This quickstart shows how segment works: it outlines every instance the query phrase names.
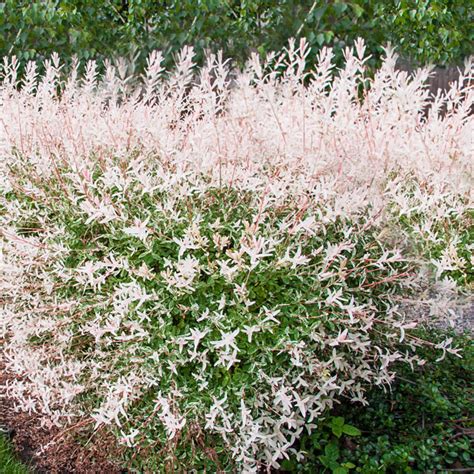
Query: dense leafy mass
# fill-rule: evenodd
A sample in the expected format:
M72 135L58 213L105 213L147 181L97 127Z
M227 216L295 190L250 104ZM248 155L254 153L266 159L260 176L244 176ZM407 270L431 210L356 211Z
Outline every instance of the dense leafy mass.
M419 474L433 471L440 472L465 472L474 469L474 451L472 445L473 426L474 346L471 334L460 335L452 334L462 351L462 358L447 358L440 362L436 360L436 354L429 349L420 351L426 361L425 365L417 367L414 373L409 367L401 365L397 367L397 376L389 392L375 388L367 394L368 406L341 403L320 425L320 429L309 436L305 436L299 441L308 454L302 463L293 458L284 461L282 467L286 472L331 472L335 473L360 472L367 474L382 472L405 472ZM439 341L445 337L445 333L431 329L429 335L419 330L417 336Z
M16 54L22 61L46 57L56 51L65 58L77 53L82 60L118 54L124 55L133 54L130 45L136 45L143 60L149 51L158 48L168 52L175 52L185 45L191 44L195 46L200 59L204 50L210 49L216 52L219 48L242 64L250 51L255 50L264 53L282 48L289 37L306 37L314 52L324 46L334 46L338 57L342 59L342 50L360 36L367 37L369 50L377 59L382 52L381 46L390 42L398 47L401 53L411 61L422 63L431 62L441 64L462 62L465 56L473 53L472 45L474 41L473 14L470 0L391 0L387 1L367 0L336 1L284 0L277 2L265 0L230 1L214 0L177 0L162 2L151 0L110 0L106 1L86 0L67 1L61 0L34 1L18 0L7 0L0 3L0 56Z
M423 85L430 70L421 70L412 78L394 68L396 59L391 51L373 78L367 76L365 45L361 40L345 52L345 67L333 77L332 50L323 49L311 74L307 72L308 45L304 40L264 59L254 54L242 73L232 75L222 55L212 56L196 75L191 47L182 49L175 70L165 72L161 53L151 53L144 77L131 77L108 63L104 76L98 76L96 63L89 62L82 76L76 64L67 74L56 55L46 62L44 75L38 76L36 63L30 63L20 78L16 59L5 61L0 93L0 143L1 199L0 282L4 302L0 314L0 329L8 369L17 376L6 388L22 410L41 413L45 423L89 427L94 434L112 430L130 466L140 471L237 469L247 472L278 467L283 459L293 456L300 462L307 454L297 441L317 430L325 413L342 397L366 403L365 393L369 387L391 385L399 364L424 365L417 349L428 345L440 359L459 355L451 339L432 342L411 334L420 317L403 309L410 297L431 310L430 320L451 318L460 293L472 284L472 242L468 234L472 202L470 198L472 63L451 90L437 96L427 112L428 91ZM334 428L342 433L354 430L339 419Z

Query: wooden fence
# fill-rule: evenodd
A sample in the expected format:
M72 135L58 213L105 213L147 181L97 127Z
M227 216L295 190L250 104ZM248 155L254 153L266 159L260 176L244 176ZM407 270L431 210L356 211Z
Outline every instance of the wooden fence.
M450 83L458 80L460 76L460 71L464 69L464 65L457 65L453 66L436 66L432 72L431 77L427 80L431 93L436 94L438 89L447 90L449 87ZM411 73L415 72L417 68L402 60L401 60L396 64L398 69Z

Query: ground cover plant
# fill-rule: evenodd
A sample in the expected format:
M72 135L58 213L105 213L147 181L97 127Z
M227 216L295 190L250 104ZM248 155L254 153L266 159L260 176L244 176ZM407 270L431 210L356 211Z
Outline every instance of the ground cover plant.
M428 347L440 360L461 355L452 338L433 342L412 332L422 318L456 324L456 310L469 299L472 287L471 112L473 97L471 60L458 82L428 105L429 93L424 84L430 69L422 69L413 77L395 70L395 57L391 49L374 77L367 76L365 46L361 40L345 52L345 67L334 72L331 49L323 49L308 74L308 45L304 40L264 59L253 54L242 73L231 72L222 55L210 56L204 68L194 69L192 48L182 49L175 69L165 72L161 53L151 53L144 75L131 77L108 62L104 76L93 61L66 71L56 54L45 63L43 76L32 61L21 76L15 58L5 59L0 92L0 214L1 224L0 283L3 295L0 326L6 368L14 375L5 388L21 410L42 414L44 423L78 430L89 441L107 432L116 436L115 458L137 472L277 469L286 458L306 459L299 440L321 429L325 414L340 400L366 403L365 393L372 387L390 387L401 364L414 368L425 363L419 348ZM354 426L338 419L335 430L356 432Z
M368 406L343 403L337 406L331 415L327 416L320 429L300 440L308 454L304 462L298 462L294 459L284 461L282 467L288 472L362 472L366 474L380 472L409 472L414 473L437 472L467 472L474 467L474 452L472 446L473 394L474 382L473 377L474 347L471 334L460 335L452 334L463 353L463 358L446 358L442 361L436 361L437 355L431 350L421 350L427 364L417 367L414 372L407 366L402 365L397 368L397 376L389 394L375 387L367 395ZM446 337L446 332L430 330L430 334L417 330L417 336L439 341Z

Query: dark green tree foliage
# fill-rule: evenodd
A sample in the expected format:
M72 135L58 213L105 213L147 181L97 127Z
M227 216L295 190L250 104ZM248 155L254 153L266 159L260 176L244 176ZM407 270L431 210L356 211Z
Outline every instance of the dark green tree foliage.
M283 48L289 37L306 37L315 52L324 45L334 46L340 57L344 47L351 44L358 36L364 37L375 60L381 53L381 45L392 42L409 61L421 63L430 62L441 64L457 62L473 52L473 15L470 0L353 0L349 1L329 0L163 0L7 0L0 3L0 56L16 54L21 60L47 57L56 50L63 58L76 54L82 59L115 55L128 55L135 50L140 52L142 60L151 49L161 49L168 53L174 52L185 44L194 45L200 60L206 50L222 50L241 64L250 51L266 52Z
M97 55L111 53L114 49L123 39L123 33L119 24L117 14L112 8L107 6L109 2L85 0L67 1L36 1L8 0L0 4L0 51L2 56L15 54L19 58L23 60L48 57L52 52L57 52L64 56L70 56L76 53L83 59L87 59Z

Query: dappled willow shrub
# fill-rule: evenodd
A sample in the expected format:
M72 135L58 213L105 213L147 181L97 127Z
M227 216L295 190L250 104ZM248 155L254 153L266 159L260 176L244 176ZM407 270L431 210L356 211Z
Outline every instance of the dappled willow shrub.
M364 44L346 53L346 67L331 80L331 51L322 51L314 74L304 74L307 48L304 42L263 63L255 55L231 87L225 62L213 56L195 81L191 49L184 49L174 72L162 70L160 54L152 54L141 86L111 68L100 79L92 62L84 77L64 73L56 56L46 66L46 74L38 79L32 62L25 77L16 77L15 62L8 62L0 91L1 130L1 270L2 303L0 325L7 368L18 376L7 388L22 410L41 412L45 423L90 425L95 430L113 429L119 442L142 453L129 461L143 469L225 469L235 466L244 471L273 466L291 454L304 457L295 443L304 431L315 431L320 416L340 398L363 402L366 387L391 384L394 361L422 364L416 346L433 344L410 335L417 322L400 311L398 299L416 291L425 276L451 289L469 283L468 240L464 235L469 209L469 110L473 95L464 81L436 99L428 117L424 117L426 70L411 79L395 70L391 52L379 72L370 80L365 77ZM449 340L435 345L442 353L458 353ZM281 75L277 66L286 60L288 66ZM449 111L443 118L437 113L445 105Z

